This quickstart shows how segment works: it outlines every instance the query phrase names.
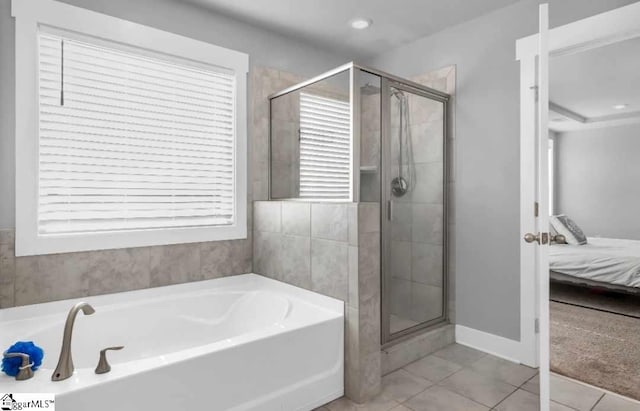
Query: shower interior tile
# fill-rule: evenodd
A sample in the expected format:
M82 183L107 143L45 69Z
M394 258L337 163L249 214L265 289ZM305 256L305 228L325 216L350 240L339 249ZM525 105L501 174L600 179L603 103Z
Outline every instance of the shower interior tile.
M408 201L437 204L443 204L444 189L443 186L444 181L443 172L443 163L437 162L435 163L421 163L415 164L415 169L416 177L413 190L404 197Z
M412 243L412 250L411 277L412 281L439 287L443 287L443 246L425 243L419 243Z
M399 241L412 241L412 208L411 204L399 202L393 199L392 204L392 214L391 231L392 240Z
M411 262L412 261L411 254L412 243L403 241L391 241L391 275L394 277L409 280L411 279L411 273L412 269Z
M413 158L416 163L442 162L444 155L444 139L442 138L443 126L442 119L437 121L427 122L412 125L411 130L412 134L411 137L413 152Z
M412 284L411 281L404 279L392 277L391 282L390 309L391 313L404 318L410 318L411 308L411 288Z
M436 204L415 203L411 205L412 211L411 226L412 224L412 238L414 242L423 242L431 244L443 244L443 206Z
M423 322L435 319L443 315L443 288L417 283L412 283L411 292L411 314L409 318L415 321Z
M361 202L357 204L358 212L358 233L380 233L380 207L378 202Z

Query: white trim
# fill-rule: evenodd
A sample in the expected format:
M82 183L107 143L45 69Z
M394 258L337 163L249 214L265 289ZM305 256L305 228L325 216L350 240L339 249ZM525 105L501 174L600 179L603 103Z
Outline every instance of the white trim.
M553 102L549 100L549 110L568 118L580 123L586 123L588 119L585 117L564 107Z
M16 81L15 106L16 110L16 256L92 250L247 238L247 89L248 55L197 40L51 0L12 0L12 14L16 19L15 49ZM236 79L235 214L235 224L230 226L183 228L114 232L87 235L39 236L37 231L38 177L38 120L37 32L41 25L63 30L136 48L189 60L193 62L217 67L234 74Z
M455 337L456 343L470 347L487 353L516 363L523 363L522 358L522 348L520 342L464 326L460 325L455 325Z
M549 30L549 51L551 56L557 56L575 53L638 37L640 37L640 27L638 23L640 19L640 1L632 4L593 16ZM516 60L522 60L528 57L534 57L538 55L538 34L516 40Z

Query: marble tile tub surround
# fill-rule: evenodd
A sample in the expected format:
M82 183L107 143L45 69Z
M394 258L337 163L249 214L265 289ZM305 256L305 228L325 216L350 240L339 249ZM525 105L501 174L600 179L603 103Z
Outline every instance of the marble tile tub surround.
M252 239L224 241L84 252L22 257L14 257L14 230L0 230L0 307L4 308L58 300L119 292L215 278L252 272Z
M268 95L304 80L301 76L265 67L253 66L249 74L249 118L248 131L249 147L248 224L248 238L243 240L224 241L61 254L16 258L14 250L14 228L0 229L0 308L137 289L252 272L252 199L267 199L269 112Z
M357 402L365 401L379 393L381 377L380 336L380 246L379 205L375 203L314 203L298 201L255 201L254 206L254 272L345 301L346 318L345 331L345 389L348 397Z

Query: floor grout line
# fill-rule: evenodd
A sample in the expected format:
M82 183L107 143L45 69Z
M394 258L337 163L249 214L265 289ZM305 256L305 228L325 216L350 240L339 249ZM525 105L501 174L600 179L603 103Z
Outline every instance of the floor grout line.
M492 407L491 406L490 410L494 410L501 404L505 401L520 389L519 387L515 387L515 390L509 394L504 398Z
M463 368L455 372L438 383L437 386L448 391L458 395L467 399L484 407L489 408L491 411L520 388L513 385L495 378L486 376L474 370L469 366L463 366ZM502 382L514 388L514 391L511 392L496 404L492 407L488 406L468 397L465 395L456 391L440 385L445 380L450 378L454 375L465 370L471 371L483 376L487 379L492 380L495 382Z
M595 403L590 409L590 411L593 411L598 404L599 404L606 394L606 393L603 392L602 394Z

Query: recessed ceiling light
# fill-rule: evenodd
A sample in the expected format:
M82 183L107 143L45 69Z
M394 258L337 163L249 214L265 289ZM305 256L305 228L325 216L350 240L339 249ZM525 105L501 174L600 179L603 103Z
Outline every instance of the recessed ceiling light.
M350 23L351 27L355 29L362 30L367 28L371 26L373 22L372 21L371 19L361 18L355 18L350 21Z
M629 106L626 104L617 104L612 107L617 110L621 110L626 108Z

